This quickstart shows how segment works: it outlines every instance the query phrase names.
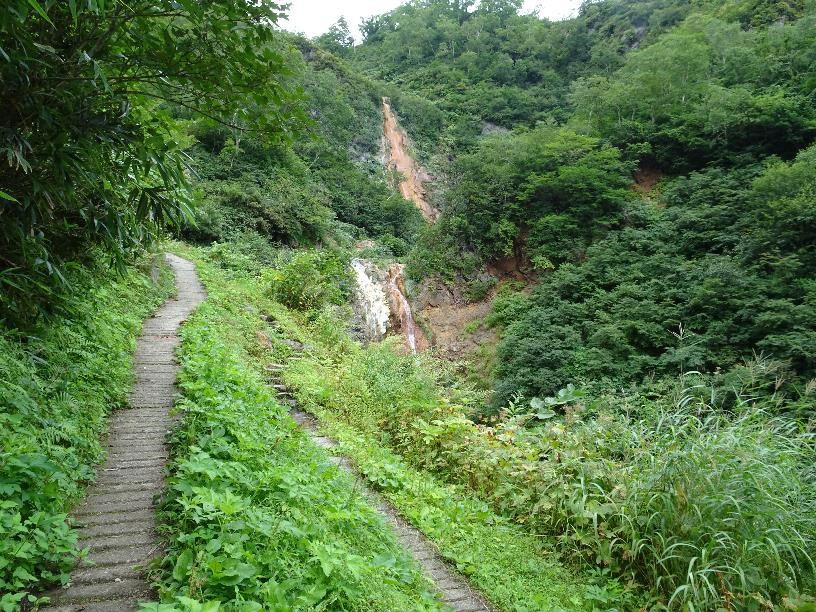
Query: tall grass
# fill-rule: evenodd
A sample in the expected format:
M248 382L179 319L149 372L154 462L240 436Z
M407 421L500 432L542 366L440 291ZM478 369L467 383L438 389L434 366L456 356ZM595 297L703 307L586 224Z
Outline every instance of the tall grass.
M816 544L816 481L813 468L815 457L812 434L802 432L795 422L772 416L755 407L747 407L740 415L730 417L714 412L703 418L681 410L666 413L658 422L653 432L644 432L644 448L635 455L626 480L630 492L617 507L616 521L623 527L619 531L621 555L642 580L669 595L669 604L697 609L767 607L781 598L814 588L814 548Z
M736 400L729 412L719 409L713 392L699 389L670 391L656 399L603 397L583 406L568 406L565 415L542 421L520 407L492 426L476 424L465 417L467 411L454 400L462 391L439 392L427 367L382 347L334 349L326 343L323 358L299 364L289 372L289 380L300 389L300 395L389 446L413 465L472 490L499 512L516 520L534 533L551 538L562 554L590 565L608 568L624 582L646 588L663 606L686 610L766 609L814 591L816 532L816 453L813 434L802 422L774 415L774 398Z

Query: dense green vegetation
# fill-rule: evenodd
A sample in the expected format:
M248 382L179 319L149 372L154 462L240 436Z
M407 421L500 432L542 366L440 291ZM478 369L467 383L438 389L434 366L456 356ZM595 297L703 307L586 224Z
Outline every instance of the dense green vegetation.
M254 278L234 271L230 281L223 281L223 270L202 265L203 279L210 293L207 301L183 330L181 388L183 421L171 438L175 451L165 514L173 543L163 566L162 597L187 610L195 600L205 605L220 602L223 610L302 609L385 610L440 610L425 579L418 573L375 512L361 496L353 481L329 461L325 452L313 445L281 406L261 374L264 363L271 361L272 351L259 345L256 334L266 333L273 344L279 340L250 304L258 308L273 308Z
M416 358L397 354L390 342L363 348L346 336L343 311L330 301L293 302L294 312L262 298L288 264L282 261L270 271L245 258L244 271L236 272L250 292L229 302L236 316L257 320L259 312L272 317L283 336L309 343L308 356L287 368L284 375L302 403L354 459L363 475L430 537L496 604L508 609L578 609L586 604L601 609L629 609L646 604L716 610L725 592L735 609L761 608L786 599L796 610L816 584L812 552L816 539L813 437L795 417L775 416L782 394L766 392L778 372L771 363L759 362L731 373L727 411L723 411L720 395L725 387L716 377L689 373L679 381L652 388L651 397L639 392L593 394L571 387L550 398L511 401L499 416L479 425L467 416L482 409L483 395L458 379L456 371L431 356ZM335 256L325 252L298 264L315 270L305 278L323 278L326 294L342 277L320 274L321 260ZM574 567L586 571L577 587L547 552L556 551ZM270 358L282 362L291 349L275 342ZM517 567L505 559L508 553L521 555L530 562ZM204 255L216 262L223 261L223 253L217 249ZM536 534L535 544L517 528ZM488 505L480 508L473 495Z
M789 158L816 137L816 117L812 97L816 80L813 49L816 44L816 14L811 13L788 24L743 31L739 25L704 15L695 15L648 47L630 54L621 68L610 76L593 76L578 80L571 87L576 110L576 122L584 123L616 145L630 147L643 163L656 164L660 169L676 172L701 167L708 163L739 166L774 153Z
M452 171L459 178L446 195L445 214L438 224L424 233L418 246L411 254L409 272L416 278L435 273L443 274L449 280L472 271L477 262L512 256L526 256L536 270L549 270L556 263L573 260L594 239L622 221L624 205L630 198L628 188L632 167L621 160L619 150L604 145L597 139L566 130L541 126L534 129L488 137L481 141L474 152L460 157ZM460 257L464 243L477 258Z
M675 3L663 1L640 5L631 14L605 15L603 10L589 9L595 14L578 22L552 23L530 16L517 15L522 2L507 0L476 3L469 0L448 2L409 2L390 12L365 21L362 28L365 43L353 51L352 60L366 72L435 101L445 110L456 115L451 127L453 135L470 140L482 130L482 120L507 127L520 123L531 125L540 120L565 117L565 102L570 79L588 69L593 54L598 68L617 66L626 47L625 39L656 8L666 8ZM593 41L608 46L606 55L595 52ZM685 6L675 11L677 20L689 9ZM621 43L615 46L614 34L621 34Z
M139 267L129 269L124 277L113 273L101 260L88 270L69 265L64 273L77 293L62 303L61 313L44 325L24 331L2 330L0 339L0 525L0 610L14 610L26 599L28 591L37 584L66 581L77 554L77 533L71 529L66 512L80 499L87 484L94 479L94 467L105 456L99 438L106 430L109 411L124 405L132 374L131 359L142 320L172 291L172 280L164 266L158 268L158 260L143 258Z
M63 267L97 245L120 266L157 238L163 225L183 223L190 216L183 148L187 139L171 112L180 108L235 126L251 126L266 138L280 140L302 123L302 114L289 92L285 53L270 25L278 21L280 6L266 2L222 0L202 4L196 0L135 0L130 2L9 0L0 10L0 75L4 96L0 150L6 161L0 168L0 247L3 268L0 272L0 319L25 322L48 308L67 281Z
M775 374L768 377L766 390L785 389L794 401L800 398L802 381L816 374L816 324L812 272L816 267L816 205L816 148L809 148L790 164L770 159L765 165L730 171L713 168L668 182L659 197L662 208L643 202L631 205L626 212L626 226L587 248L582 263L568 263L543 277L530 296L508 294L498 301L493 321L506 327L500 358L497 406L515 393L551 395L570 382L592 383L606 379L615 383L638 382L650 376L675 375L686 370L721 371L719 384L724 391L739 384L741 368L729 375L729 370L760 352L778 362ZM813 415L813 397L801 397L799 406Z
M814 200L813 149L808 147L816 135L813 56L816 9L812 3L679 3L671 7L661 2L586 4L577 19L557 25L514 14L511 2L472 11L444 3L409 4L370 24L367 41L353 58L363 67L431 97L446 112L453 133L435 145L459 153L443 170L450 184L440 199L443 215L438 225L423 231L407 262L414 281L433 276L447 283L473 283L483 265L508 257L537 284L531 295L503 293L489 322L503 330L495 374L494 410L515 396L551 395L570 382L600 389L698 370L723 372L722 389L735 385L728 371L759 354L775 361L781 386L792 405L806 410L813 399L802 391L807 380L816 374L812 285ZM536 34L540 52L557 33L582 40L588 50L567 66L553 54L536 56L569 92L556 103L561 114L538 115L515 104L522 116L501 121L495 116L481 117L513 129L509 132L462 140L456 136L456 122L479 114L451 92L502 94L489 63L510 60L518 70L532 55L511 50ZM628 189L636 168L656 181L665 176L658 190L646 197ZM541 106L541 71L516 83ZM472 45L479 45L481 66L468 72L458 68ZM408 36L415 46L400 53ZM442 11L460 16L436 19ZM476 97L480 109L490 105Z
M123 406L131 379L131 355L141 322L171 290L165 273L151 281L145 249L162 237L163 228L182 225L191 219L190 184L185 149L191 141L182 118L203 116L237 130L250 127L263 142L283 142L306 122L289 79L288 50L272 27L280 15L280 5L268 2L135 1L131 2L10 0L0 8L0 79L3 91L0 143L4 163L0 169L0 436L0 606L4 611L32 605L33 595L53 583L65 583L79 551L66 514L81 497L103 455L99 441L111 410Z
M760 372L744 382L730 417L719 413L707 400L714 392L703 378L686 377L687 388L669 389L665 399L607 396L588 402L575 390L535 405L515 404L494 426L475 424L465 416L478 406L467 387L453 386L440 394L448 376L430 376L439 367L431 360L424 366L383 346L366 350L336 343L336 335L319 358L296 364L287 376L299 389L306 406L329 421L339 420L395 451L410 464L473 491L497 510L542 536L566 557L597 564L635 584L651 585L667 601L704 607L715 605L725 590L740 609L756 598L773 599L782 594L813 589L816 577L811 556L816 536L816 523L808 510L816 500L812 469L814 454L811 435L800 433L795 420L767 417L775 407L773 399L751 400L763 383ZM368 475L385 490L401 489L399 475ZM597 587L607 591L608 603L625 604L615 599L616 583L601 582ZM566 419L557 419L555 410L569 408ZM541 587L551 588L542 578Z
M517 15L518 3L413 2L364 24L365 43L350 56L360 69L427 98L444 113L447 129L435 140L415 139L447 183L436 201L444 213L436 225L421 232L407 269L417 284L427 279L468 287L485 281L485 269L502 260L527 277L526 287L502 287L484 324L498 328L501 340L493 362L490 402L464 402L458 409L426 398L404 382L395 398L377 384L391 367L409 381L406 371L373 358L344 366L353 373L319 395L325 408L371 433L412 463L475 490L498 511L551 535L565 556L605 565L616 575L641 585L670 607L758 609L813 590L814 525L807 519L813 508L812 469L816 324L813 295L816 196L814 148L814 6L812 2L585 2L577 19L557 24ZM356 408L381 395L386 398L374 414Z
M415 589L409 604L402 603L389 589L381 591L375 580L394 582L387 569L393 562L371 568L364 559L380 558L379 548L400 559L366 506L358 506L348 484L295 426L257 373L265 363L283 363L292 350L284 340L306 341L315 357L294 362L285 375L297 388L303 407L316 414L366 478L437 544L441 552L502 608L523 610L550 609L585 609L587 601L605 590L584 592L541 540L495 512L465 489L438 482L430 472L418 472L389 450L374 432L370 411L400 396L428 403L434 395L429 387L420 395L410 364L386 345L370 355L347 336L343 311L329 301L313 302L292 301L290 308L270 297L280 272L290 269L292 262L280 261L272 268L264 268L250 258L224 258L223 247L184 252L197 259L211 296L185 331L184 354L185 423L174 437L174 446L181 450L165 515L178 540L165 562L166 598L231 601L235 588L240 597L267 605L300 602L305 606L333 602L339 607L388 610L421 608ZM240 516L261 511L292 524L271 538L258 531L264 525L248 520L226 534L220 508L225 495ZM336 571L324 577L316 562L319 557L308 542L332 542L332 554L340 558L348 552L361 569L358 574ZM298 267L311 270L310 287L321 282L329 293L340 278L319 273L322 261L336 256L333 252L305 253ZM215 574L213 559L222 560L227 555L255 565L240 581ZM367 393L368 404L350 388L326 388L338 380L335 370L343 373L344 386L359 379L358 389L379 371L378 387L389 394ZM361 360L381 359L383 367L348 372L349 365ZM334 409L345 401L355 402L354 419ZM302 577L296 580L279 579L276 573L288 571ZM251 549L226 543L262 540ZM397 381L409 383L404 395L397 393ZM205 543L215 538L224 543L212 550ZM260 576L271 576L281 587L264 583ZM341 513L325 500L334 500L345 507ZM309 594L311 584L326 586ZM601 575L599 584L613 587ZM410 583L400 588L411 593Z
M292 40L300 52L290 58L290 63L297 68L296 87L303 89L304 103L313 121L310 130L294 143L263 144L256 136L228 129L204 118L192 125L192 133L197 141L192 153L201 197L197 225L184 230L183 236L194 241L208 243L212 241L271 242L279 245L308 246L327 240L345 242L368 235L377 238L397 255L404 255L420 229L421 217L412 204L404 200L390 187L379 161L382 118L380 105L383 88L355 74L336 58L304 40Z
M810 16L791 27L763 29L779 21L791 21L813 10L813 1L735 0L723 3L705 0L610 0L584 3L577 19L553 23L517 12L523 3L517 0L472 1L458 0L447 2L411 2L363 22L364 44L354 49L351 58L362 71L388 81L437 103L449 116L447 137L460 144L473 144L487 122L510 128L520 124L531 126L538 121L566 121L571 115L575 82L596 87L586 101L608 105L609 112L628 121L630 107L660 110L660 117L695 121L699 114L684 107L681 118L671 112L674 101L696 105L703 101L716 105L728 99L734 104L757 98L727 119L725 109L717 107L719 119L746 126L755 121L772 123L771 114L795 107L791 98L777 99L782 92L808 96L812 90L812 24ZM811 111L804 109L789 119L803 127ZM718 100L696 95L702 90L688 87L692 83L720 96ZM678 28L691 13L706 15ZM740 89L724 93L717 85L729 88L738 83ZM633 62L626 54L644 48ZM651 58L659 58L665 64L654 64ZM650 103L669 104L659 109ZM784 129L785 120L773 129Z

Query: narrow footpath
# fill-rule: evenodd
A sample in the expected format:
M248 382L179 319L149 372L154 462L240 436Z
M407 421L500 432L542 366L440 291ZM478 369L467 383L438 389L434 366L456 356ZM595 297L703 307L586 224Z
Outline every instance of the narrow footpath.
M433 543L429 540L416 528L403 519L392 505L362 481L354 471L353 465L347 458L334 454L329 460L339 468L351 474L357 478L362 493L393 529L400 545L412 556L428 579L433 582L440 599L454 612L492 612L493 609L483 596L472 588L464 576L444 560ZM330 451L334 450L337 445L335 441L319 433L317 420L311 415L298 408L298 403L291 391L283 384L280 376L285 366L281 364L269 364L266 368L273 386L282 402L289 406L290 415L310 437L315 444ZM287 345L295 352L288 360L302 360L303 344L290 340L286 340ZM274 328L275 322L269 322Z
M144 572L145 565L162 554L162 543L156 532L155 502L163 490L168 451L165 439L174 421L169 413L175 401L175 384L178 368L174 352L181 342L176 331L206 295L192 263L170 254L165 257L175 273L176 297L167 301L143 326L134 358L135 383L129 398L130 409L116 411L111 417L107 446L108 459L98 472L97 482L89 489L85 502L72 514L80 529L80 547L89 549L88 557L79 564L72 574L69 586L52 591L50 607L44 608L53 612L119 612L138 609L138 603L155 598Z

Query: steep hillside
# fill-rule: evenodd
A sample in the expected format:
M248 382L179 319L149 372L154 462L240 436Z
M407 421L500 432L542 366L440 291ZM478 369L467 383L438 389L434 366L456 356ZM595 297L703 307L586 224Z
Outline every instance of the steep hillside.
M135 0L131 2L12 0L0 10L0 71L10 111L0 118L0 145L8 162L0 176L0 610L119 606L163 611L334 610L813 612L816 591L816 0L591 0L563 23L520 14L521 0L414 0L361 24L365 40L355 47L343 20L312 41L277 28L286 7L256 0ZM154 249L175 252L179 301ZM147 343L134 350L139 324L164 299L169 303L142 327ZM127 408L126 428L107 431L109 413Z
M726 371L760 354L778 363L791 390L816 374L812 355L814 331L808 285L792 281L813 266L811 143L816 135L813 55L816 12L813 3L686 3L610 1L586 4L577 18L557 24L518 14L512 2L471 7L447 3L409 4L364 24L365 41L351 56L361 69L422 95L445 112L446 128L434 143L417 137L420 146L430 147L440 181L435 202L442 212L439 222L423 231L408 260L408 275L423 286L447 285L462 308L469 292L507 279L502 267L536 289L530 296L503 294L486 324L504 329L496 367L496 409L515 395L552 394L569 382L596 386L600 380L627 384L675 374L680 370ZM635 176L654 176L645 191L633 184Z
M301 104L310 117L308 129L292 143L263 143L252 133L233 130L204 118L191 122L190 131L196 142L192 152L201 195L196 226L185 229L183 236L201 242L221 241L252 242L263 251L265 244L296 246L315 245L328 240L345 244L368 236L376 238L396 255L404 255L414 241L422 222L422 216L392 188L382 167L383 86L355 74L341 60L306 41L293 39L294 48L290 60L296 75L295 84L302 92Z

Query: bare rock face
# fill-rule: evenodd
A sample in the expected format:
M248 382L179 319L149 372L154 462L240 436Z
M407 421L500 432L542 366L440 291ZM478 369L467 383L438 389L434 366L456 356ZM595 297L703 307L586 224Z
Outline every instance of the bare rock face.
M398 171L402 177L399 186L400 192L405 199L413 202L420 211L427 222L432 224L436 222L440 213L429 201L425 184L431 177L422 167L417 164L411 155L407 134L400 128L388 98L383 98L382 103L384 123L383 128L383 160L385 167Z
M452 287L434 279L425 279L416 290L415 314L429 334L433 348L440 354L455 359L466 357L487 344L495 344L498 340L497 332L481 323L491 311L493 300L502 281L512 280L523 275L507 273L489 268L470 278L456 278ZM485 295L475 298L467 292L474 282L484 283L488 287Z
M452 305L454 301L451 291L447 287L430 284L423 286L418 299L420 305L420 309L424 309L428 307L438 307L444 305Z
M461 283L457 282L454 286L450 287L445 285L436 279L427 279L420 284L418 295L416 300L417 310L422 311L428 308L434 308L442 306L447 306L464 305L466 301L462 293L461 287Z
M386 287L391 314L392 329L397 330L404 336L406 348L413 354L426 349L429 343L423 332L416 324L410 304L407 298L408 294L405 285L403 264L393 263L388 268Z

